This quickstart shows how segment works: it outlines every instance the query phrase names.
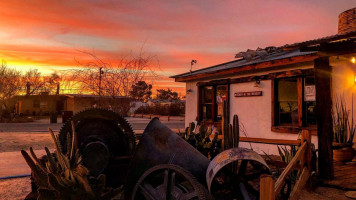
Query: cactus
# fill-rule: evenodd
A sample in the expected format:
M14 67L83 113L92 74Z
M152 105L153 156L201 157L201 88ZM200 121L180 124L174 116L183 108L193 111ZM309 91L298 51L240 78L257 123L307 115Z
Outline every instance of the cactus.
M185 140L191 145L199 151L206 156L211 159L220 152L220 149L218 144L217 137L213 141L209 138L212 133L212 129L211 127L206 125L204 120L202 121L197 129L196 133L194 132L195 124L194 122L190 123L185 132L181 137Z
M79 153L77 142L77 136L74 130L74 126L72 123L72 130L73 128L72 137L68 132L67 139L67 154L62 154L60 143L57 135L49 128L49 132L51 136L56 150L52 155L46 146L45 149L47 156L47 160L44 164L38 159L32 148L30 148L31 157L26 151L21 150L22 155L29 166L31 168L34 180L38 186L38 199L110 199L116 196L116 197L122 193L122 188L112 189L105 187L105 175L102 174L95 178L89 176L89 171L81 163L81 157Z

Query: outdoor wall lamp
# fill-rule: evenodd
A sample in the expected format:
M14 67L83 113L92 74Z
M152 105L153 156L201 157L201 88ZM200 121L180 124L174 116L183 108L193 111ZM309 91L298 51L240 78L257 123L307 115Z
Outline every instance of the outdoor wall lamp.
M356 59L355 56L353 56L350 61L354 64L356 63Z
M254 86L255 87L260 87L260 80L258 79L256 79Z

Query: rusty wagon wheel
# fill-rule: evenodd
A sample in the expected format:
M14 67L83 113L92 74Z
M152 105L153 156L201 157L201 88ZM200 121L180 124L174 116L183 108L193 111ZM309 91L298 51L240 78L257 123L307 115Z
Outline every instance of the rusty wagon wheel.
M206 189L196 180L192 174L180 167L176 165L168 164L162 164L151 168L144 173L140 178L134 188L132 195L132 200L139 200L143 199L150 200L203 200L208 199L209 195Z
M259 179L262 174L270 174L268 166L261 156L251 150L243 148L233 148L220 153L210 163L206 174L207 182L209 191L216 200L223 199L242 199L246 200L253 199L259 199Z

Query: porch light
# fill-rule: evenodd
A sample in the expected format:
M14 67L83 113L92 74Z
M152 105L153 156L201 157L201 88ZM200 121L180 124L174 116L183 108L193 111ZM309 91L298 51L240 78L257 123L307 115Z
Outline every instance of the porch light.
M354 64L356 63L356 59L355 56L353 56L350 61Z
M260 80L256 79L254 86L255 87L260 87Z

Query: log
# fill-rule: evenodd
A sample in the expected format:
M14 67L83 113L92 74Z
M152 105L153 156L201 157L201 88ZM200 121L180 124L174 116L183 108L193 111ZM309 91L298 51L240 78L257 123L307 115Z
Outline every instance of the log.
M316 98L316 109L317 123L318 145L319 150L318 155L319 177L326 179L333 179L333 159L332 142L333 138L332 129L332 114L331 81L331 67L329 64L329 57L322 57L314 60L315 76Z
M277 180L275 184L275 194L278 194L282 188L286 178L292 171L294 168L295 170L295 166L299 160L303 157L304 157L305 149L306 151L307 144L308 143L304 142L288 165L283 171Z
M307 167L304 167L302 172L298 180L293 188L292 193L291 191L290 198L291 200L298 199L300 195L301 190L305 187L306 184L309 179L310 175L310 172Z
M262 174L260 178L260 200L275 200L274 183L273 179L271 175Z

